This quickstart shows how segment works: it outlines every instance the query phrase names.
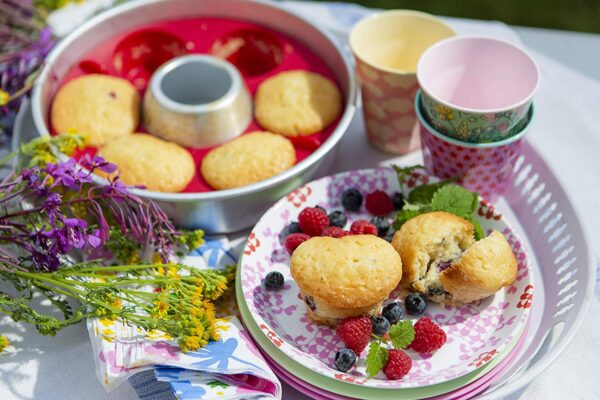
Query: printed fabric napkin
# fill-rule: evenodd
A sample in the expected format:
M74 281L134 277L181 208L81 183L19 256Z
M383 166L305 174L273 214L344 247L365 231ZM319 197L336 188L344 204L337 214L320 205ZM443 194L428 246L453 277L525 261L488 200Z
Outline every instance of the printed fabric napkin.
M88 325L98 377L108 391L129 379L141 400L183 399L187 400L238 399L281 399L281 385L252 341L236 315L235 295L230 300L220 303L219 315L229 315L217 321L222 339L211 343L198 351L182 353L174 340L160 333L151 334L119 322L106 319L89 320ZM241 243L222 237L209 239L201 246L182 260L183 264L200 268L222 268L237 262L234 248Z

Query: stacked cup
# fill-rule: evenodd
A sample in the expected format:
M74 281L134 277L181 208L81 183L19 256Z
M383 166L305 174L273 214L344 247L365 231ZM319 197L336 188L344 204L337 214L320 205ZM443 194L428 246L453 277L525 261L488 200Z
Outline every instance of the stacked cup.
M415 116L414 101L418 87L416 75L417 62L425 50L438 41L455 35L454 30L442 21L431 15L413 10L392 10L371 15L358 22L353 28L350 37L350 45L356 60L357 73L361 87L363 111L368 139L371 144L382 151L394 154L404 154L419 147L418 125Z
M539 82L539 70L533 59L524 51L515 45L496 39L481 37L455 37L440 41L424 52L417 65L417 79L421 89L415 99L415 110L418 118L425 165L429 172L443 179L458 178L460 183L469 189L477 192L492 201L504 192L510 182L514 163L520 154L522 142L531 125L534 113L532 99Z

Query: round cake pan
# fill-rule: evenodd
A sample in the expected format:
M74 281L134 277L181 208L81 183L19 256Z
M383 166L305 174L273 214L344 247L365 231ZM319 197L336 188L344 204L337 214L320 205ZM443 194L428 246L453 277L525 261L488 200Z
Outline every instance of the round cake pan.
M105 41L119 34L154 22L182 18L203 17L226 18L247 21L272 29L297 40L322 59L336 77L344 98L344 110L335 130L323 144L308 157L283 173L255 184L233 189L200 193L165 193L136 189L131 189L135 195L157 201L178 226L185 228L202 228L208 233L226 233L239 231L251 227L272 203L308 180L326 157L330 154L346 131L355 112L356 84L351 64L334 38L313 24L275 4L253 0L139 0L126 3L98 15L77 29L57 45L48 57L46 65L35 85L32 97L32 112L35 126L40 135L49 135L49 112L53 96L71 67L88 52ZM96 183L105 182L101 177L94 177Z

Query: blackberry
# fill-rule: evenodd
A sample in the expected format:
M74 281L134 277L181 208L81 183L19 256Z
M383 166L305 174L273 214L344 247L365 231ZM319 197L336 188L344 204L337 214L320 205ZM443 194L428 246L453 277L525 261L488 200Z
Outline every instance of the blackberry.
M382 316L371 317L372 327L372 333L380 337L384 336L389 330L390 328L390 323L386 317Z
M283 243L288 236L295 233L300 233L301 231L300 227L298 222L291 222L291 223L284 227L282 231L279 234L279 241Z
M346 372L355 364L356 360L356 355L353 350L347 348L338 351L335 356L335 368L342 372Z
M349 211L358 211L362 204L363 200L363 196L358 190L354 188L350 188L345 190L342 194L341 202L344 208Z
M425 297L419 293L410 293L406 298L404 303L407 313L417 316L423 314L428 305L427 301Z
M383 237L387 236L387 234L390 228L390 224L388 220L384 217L379 216L371 219L370 222L377 227L378 235L379 237Z
M265 276L264 281L265 288L269 290L278 290L283 287L284 283L284 279L283 275L279 272L275 271L271 271Z
M404 196L399 192L395 192L392 196L392 201L395 210L400 210L403 208L404 204Z
M328 216L330 222L330 226L336 226L342 228L344 228L347 222L347 218L345 214L341 211L338 210L331 212Z
M382 312L382 316L388 320L391 325L395 324L400 321L403 317L403 312L401 304L398 302L392 302L383 307Z

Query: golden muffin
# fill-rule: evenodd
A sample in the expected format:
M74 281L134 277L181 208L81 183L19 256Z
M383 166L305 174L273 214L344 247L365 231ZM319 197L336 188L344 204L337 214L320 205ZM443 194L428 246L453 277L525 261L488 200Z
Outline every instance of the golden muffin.
M118 137L99 149L99 155L108 161L117 165L120 180L128 185L144 185L148 190L164 192L179 192L185 189L195 174L195 166L193 158L186 149L174 143L168 142L147 134L135 134Z
M240 187L264 180L280 173L292 167L296 161L296 154L293 145L287 138L268 132L253 132L244 135L213 149L204 157L201 167L202 175L209 185L215 189L219 190Z
M393 237L392 244L401 257L403 266L402 287L422 293L433 301L445 304L461 304L468 303L488 297L514 281L517 271L517 261L507 241L500 232L494 231L487 237L476 242L473 235L474 228L471 222L446 212L431 212L413 218L406 222Z
M374 235L356 235L339 238L323 237L314 237L301 244L292 254L290 267L292 276L298 285L304 299L309 317L317 323L333 326L340 320L348 317L364 315L375 315L379 313L382 303L397 286L402 276L402 264L400 256L388 242Z
M340 116L342 109L342 96L337 87L332 81L319 74L311 72L298 70L284 72L267 79L258 87L255 99L255 118L264 129L290 137L309 135L321 131L333 122Z
M114 138L134 133L139 123L140 115L140 100L138 92L132 84L125 79L97 74L92 74L75 78L60 88L53 101L51 111L51 125L57 133L62 134L70 130L86 135L87 144L94 147L99 147L104 145Z

